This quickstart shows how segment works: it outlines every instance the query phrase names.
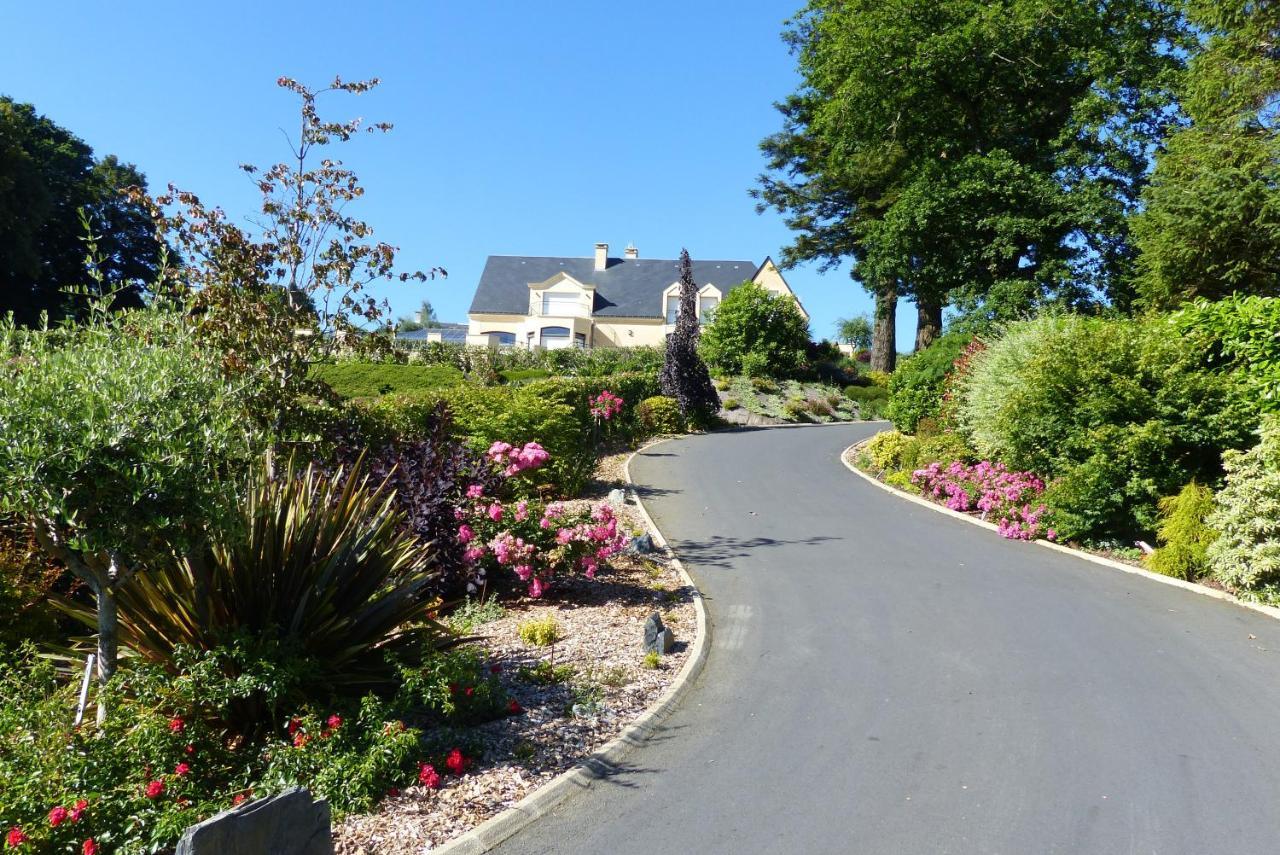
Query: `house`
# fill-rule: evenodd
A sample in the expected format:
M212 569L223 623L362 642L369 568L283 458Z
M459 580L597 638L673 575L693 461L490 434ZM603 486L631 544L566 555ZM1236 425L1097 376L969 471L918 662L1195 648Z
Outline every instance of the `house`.
M609 257L607 244L598 243L591 257L489 256L468 314L468 344L553 348L572 347L626 347L661 344L674 328L679 300L679 262L673 259L642 259L633 245L626 248L623 258ZM746 281L755 281L774 293L791 295L807 319L808 315L771 259L767 257L762 264L746 261L693 261L692 270L699 289L697 313L702 324L710 320L720 301L729 291Z

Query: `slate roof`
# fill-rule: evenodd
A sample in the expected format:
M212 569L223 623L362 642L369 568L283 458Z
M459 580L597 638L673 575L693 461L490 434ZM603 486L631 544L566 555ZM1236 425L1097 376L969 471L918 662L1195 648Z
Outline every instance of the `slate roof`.
M526 315L529 309L529 284L543 282L562 271L585 285L593 285L595 289L594 317L663 318L662 292L680 278L678 260L609 258L605 271L594 271L594 258L503 256L489 256L483 271L469 312ZM752 261L693 261L693 277L700 287L712 283L724 293L754 276L760 266Z

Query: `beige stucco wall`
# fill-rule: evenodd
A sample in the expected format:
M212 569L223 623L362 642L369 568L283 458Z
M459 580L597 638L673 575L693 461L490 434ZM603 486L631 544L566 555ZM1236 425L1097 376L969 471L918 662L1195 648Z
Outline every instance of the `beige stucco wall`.
M635 320L595 321L593 346L602 347L627 347L654 346L662 344L669 329L665 324L658 320Z

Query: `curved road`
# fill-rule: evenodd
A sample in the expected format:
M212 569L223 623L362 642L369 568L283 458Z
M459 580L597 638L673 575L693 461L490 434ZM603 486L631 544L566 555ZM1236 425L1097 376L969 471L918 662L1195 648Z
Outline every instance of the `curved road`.
M653 739L632 753L623 767L567 801L496 850L507 855L542 853L904 853L1150 853L1280 853L1280 622L1238 607L1018 542L892 497L849 473L838 463L841 450L873 429L852 425L721 433L666 442L637 457L631 469L652 514L703 589L713 627L711 657L692 691Z

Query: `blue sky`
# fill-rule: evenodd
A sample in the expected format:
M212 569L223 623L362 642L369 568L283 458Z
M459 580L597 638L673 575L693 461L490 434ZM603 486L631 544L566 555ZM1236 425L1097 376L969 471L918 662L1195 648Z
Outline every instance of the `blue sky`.
M773 104L796 86L794 62L780 39L783 21L800 7L800 0L760 0L732 5L656 1L627 7L615 3L440 2L177 3L123 2L6 4L0 20L12 35L0 57L0 93L28 102L90 143L99 156L112 152L142 168L155 191L171 181L242 219L253 212L258 198L237 163L267 164L287 156L280 130L296 124L295 99L273 82L284 74L315 86L333 78L382 77L383 85L365 96L332 95L320 103L322 116L394 122L391 135L367 137L337 149L366 185L358 212L380 238L400 247L403 269L446 267L448 280L378 288L400 315L429 298L443 320L463 320L485 258L491 254L588 256L596 242L609 242L613 255L633 241L643 257L675 257L684 245L695 258L763 260L791 240L777 214L758 215L747 192L764 165L757 143L781 126ZM831 337L836 317L869 312L871 301L842 268L825 274L803 267L785 273L811 314L814 336ZM915 311L904 302L899 316L899 349L911 346Z

